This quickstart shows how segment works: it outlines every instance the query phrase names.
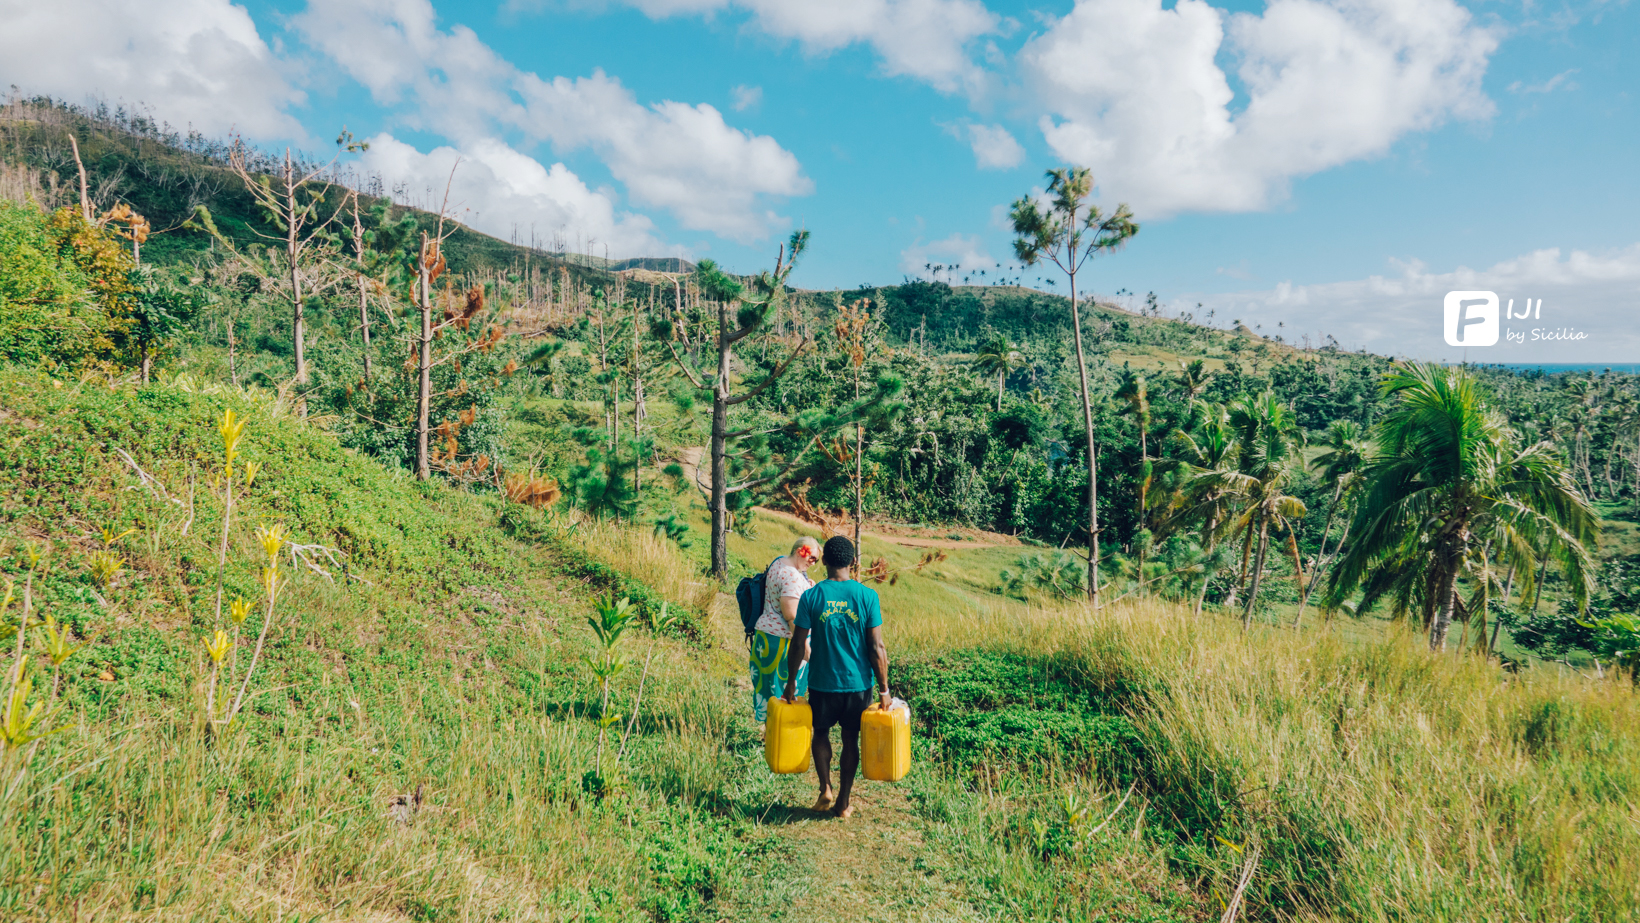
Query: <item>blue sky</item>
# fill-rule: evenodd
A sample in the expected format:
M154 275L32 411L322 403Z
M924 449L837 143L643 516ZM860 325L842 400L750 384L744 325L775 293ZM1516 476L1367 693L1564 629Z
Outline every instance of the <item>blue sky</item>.
M327 154L341 125L374 144L355 169L377 172L424 205L459 153L455 197L469 223L502 237L535 235L618 255L678 253L749 271L770 262L781 237L798 224L813 231L813 251L794 281L817 289L896 281L932 262L961 265L954 278L1008 258L1005 205L1040 185L1043 168L1072 161L1094 169L1102 204L1130 201L1144 229L1125 251L1097 262L1083 284L1101 293L1155 291L1169 308L1262 325L1263 331L1419 357L1514 362L1640 361L1640 237L1634 151L1640 148L1640 67L1622 53L1640 40L1640 14L1631 3L1460 3L1455 0L1274 0L1271 4L1090 0L1029 4L981 0L509 0L501 3L442 0L284 0L240 6L209 0L71 0L21 11L0 43L0 82L68 98L140 101L171 122ZM1535 327L1580 329L1585 339L1453 348L1442 339L1442 296L1451 289L1495 290L1502 301L1544 298Z

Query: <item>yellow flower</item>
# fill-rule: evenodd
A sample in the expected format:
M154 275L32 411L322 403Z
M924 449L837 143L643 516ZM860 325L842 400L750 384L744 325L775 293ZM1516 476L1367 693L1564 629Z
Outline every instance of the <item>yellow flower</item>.
M232 409L224 410L222 422L219 429L224 445L225 467L231 477L233 464L238 454L238 444L246 424L245 420L237 417Z
M271 597L275 596L278 588L278 571L277 566L272 566L262 569L262 583L267 594Z
M260 467L255 461L247 461L244 466L245 475L244 482L248 488L254 482Z
M46 735L32 730L44 712L44 702L36 702L32 708L28 708L26 703L32 689L32 681L28 676L28 657L24 656L17 662L16 675L4 712L0 717L0 741L9 751Z
M107 590L120 575L123 565L123 559L116 553L106 550L93 553L90 557L90 570L94 581L100 588Z
M286 539L286 534L282 525L276 524L270 527L258 528L258 538L272 565L276 567L279 552Z
M239 625L243 624L249 615L251 605L241 598L237 598L232 602L230 610L230 616L234 624Z
M225 631L219 629L215 633L213 638L205 642L206 649L214 664L219 664L233 644L227 635Z

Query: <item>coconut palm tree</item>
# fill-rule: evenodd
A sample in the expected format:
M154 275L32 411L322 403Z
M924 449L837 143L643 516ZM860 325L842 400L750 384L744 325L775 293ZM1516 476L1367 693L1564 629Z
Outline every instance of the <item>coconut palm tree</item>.
M1232 529L1244 533L1243 560L1244 570L1256 536L1256 553L1243 612L1244 628L1250 625L1261 583L1271 528L1290 532L1308 511L1303 502L1285 492L1302 466L1303 433L1290 409L1267 391L1254 398L1238 402L1230 409L1229 422L1239 442L1238 467L1241 474L1240 489L1245 504L1240 515L1232 522Z
M1183 483L1158 525L1158 535L1166 535L1200 524L1200 541L1206 557L1213 554L1225 526L1234 516L1236 501L1248 479L1236 467L1238 444L1225 407L1218 404L1197 404L1198 420L1192 432L1176 431L1170 435L1172 461L1184 469ZM1195 614L1200 615L1212 574L1204 571L1202 584L1195 605Z
M1333 485L1333 491L1329 504L1315 566L1301 593L1299 608L1293 624L1296 629L1299 625L1314 587L1343 545L1349 534L1349 521L1330 555L1327 549L1328 537L1341 501L1348 501L1360 483L1358 475L1367 460L1368 447L1361 426L1352 420L1334 420L1328 427L1324 444L1328 449L1313 460L1314 467L1319 470L1325 482Z
M1153 421L1147 382L1143 374L1124 368L1112 399L1125 406L1119 414L1133 416L1138 433L1141 450L1138 477L1137 534L1133 542L1137 551L1138 571L1142 576L1152 534L1149 530L1149 491L1154 475L1153 466L1148 455L1148 432Z
M1017 348L1009 342L1005 336L996 334L986 341L972 361L972 367L983 375L995 375L997 380L997 412L1001 412L1006 378L1009 371L1020 367L1024 362L1024 358Z
M1151 426L1152 418L1147 382L1143 375L1134 371L1124 369L1112 400L1125 405L1119 413L1133 416L1138 430L1141 451L1140 464L1138 521L1140 530L1146 528L1146 515L1148 508L1148 491L1153 473L1148 454L1148 432Z
M1205 369L1205 362L1202 358L1187 362L1181 358L1178 362L1179 368L1179 383L1183 402L1189 404L1195 401L1206 389L1211 373Z
M1597 536L1598 517L1553 448L1544 442L1522 447L1501 417L1484 406L1474 378L1464 370L1412 363L1388 375L1381 389L1395 403L1376 427L1374 455L1364 469L1366 485L1351 528L1357 537L1341 558L1329 582L1329 595L1335 603L1358 588L1367 590L1360 607L1389 594L1402 612L1419 600L1428 616L1430 649L1442 651L1459 599L1458 578L1468 567L1489 521L1508 527L1528 554L1534 541L1545 556L1558 561L1581 607L1592 587L1591 549Z

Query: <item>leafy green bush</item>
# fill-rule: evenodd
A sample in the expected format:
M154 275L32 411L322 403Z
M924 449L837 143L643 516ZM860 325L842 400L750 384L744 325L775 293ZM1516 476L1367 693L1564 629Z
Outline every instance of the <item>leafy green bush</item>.
M31 365L44 361L54 364L76 365L107 344L109 317L92 292L85 274L70 261L63 259L49 231L46 216L30 208L0 200L0 359Z
M891 687L908 699L920 731L932 738L932 755L963 767L984 763L1017 766L1058 765L1087 769L1103 766L1108 770L1127 763L1138 746L1132 723L1110 699L1098 697L1051 659L1033 658L987 650L958 651L929 661L897 664Z

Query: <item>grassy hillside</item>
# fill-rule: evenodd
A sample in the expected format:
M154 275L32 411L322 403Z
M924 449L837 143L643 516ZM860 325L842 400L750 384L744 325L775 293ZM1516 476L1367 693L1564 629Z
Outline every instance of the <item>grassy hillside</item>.
M890 684L909 692L933 767L952 786L924 796L924 816L937 822L938 840L985 870L986 887L1027 907L1053 893L1030 889L1056 870L1137 860L1105 853L1116 840L1141 837L1163 856L1170 871L1221 909L1249 867L1248 912L1255 919L1424 920L1640 918L1640 831L1633 812L1640 789L1640 710L1627 682L1541 668L1511 678L1483 660L1460 655L1432 659L1406 625L1370 621L1302 634L1264 627L1245 635L1232 617L1193 618L1187 608L1158 601L1129 601L1099 614L1077 607L1030 607L976 594L969 578L1002 549L951 551L949 560L880 589L893 650L903 659ZM794 534L784 522L765 521L736 548L760 561ZM920 550L868 541L868 551L907 567ZM1092 814L1081 822L1065 799L1080 792ZM1116 802L1131 790L1127 808L1110 813ZM1085 833L1110 815L1110 827Z
M13 918L182 919L751 919L786 900L818 849L867 860L874 850L804 818L804 784L767 775L744 706L730 614L721 608L695 642L637 632L626 642L634 664L614 682L612 709L627 714L645 652L656 651L628 769L602 798L586 787L596 750L598 698L583 664L589 598L612 573L689 609L711 592L671 544L609 526L568 531L537 513L414 482L351 453L257 394L70 382L10 370L0 377L5 500L0 566L86 648L68 658L55 697L49 669L37 674L54 735L7 754L0 898ZM1254 919L1631 919L1640 903L1633 805L1640 797L1640 718L1626 686L1541 670L1509 681L1473 658L1432 659L1397 632L1367 643L1238 626L1153 602L1097 613L986 600L968 578L1001 549L971 549L883 588L898 685L919 716L917 771L900 787L867 786L862 803L888 817L901 794L917 839L872 886L937 902L942 918L1191 920L1215 916L1249 869L1245 914ZM256 525L283 523L296 543L332 547L347 566L326 577L290 563L249 710L229 729L210 731L203 716L220 520L218 415L229 406L249 418L244 458L262 465L230 532L226 595L258 601ZM769 516L736 553L759 561L795 531ZM107 580L92 571L99 552L115 555L119 572ZM886 919L918 919L915 903L882 911ZM904 565L922 552L882 548ZM28 542L50 544L31 565Z
M9 370L0 375L0 429L9 449L0 465L0 569L31 597L34 616L51 615L86 646L65 662L60 679L42 671L43 724L61 732L6 754L6 787L0 807L0 904L7 919L258 919L325 918L456 919L622 918L689 913L735 873L727 859L738 820L695 807L702 786L745 757L722 748L731 714L717 675L701 672L685 644L664 638L628 642L657 653L651 682L669 692L646 700L629 789L615 809L582 790L596 731L578 656L590 648L582 623L597 585L563 575L584 570L495 528L496 510L473 497L416 482L356 455L257 396L53 381ZM331 576L288 562L263 664L252 678L250 707L230 728L209 731L203 713L209 662L201 643L213 627L221 454L215 423L226 407L247 417L244 458L262 466L231 527L225 595L257 604L236 656L243 668L260 615L255 526L282 523L295 543L333 548L343 567L309 553ZM392 801L421 794L422 806L405 825L392 817ZM119 572L102 584L88 574L89 561L112 554ZM615 699L630 704L637 670L617 680ZM26 651L41 668L41 633L32 627ZM121 450L154 479L148 490ZM5 614L16 625L21 601Z

